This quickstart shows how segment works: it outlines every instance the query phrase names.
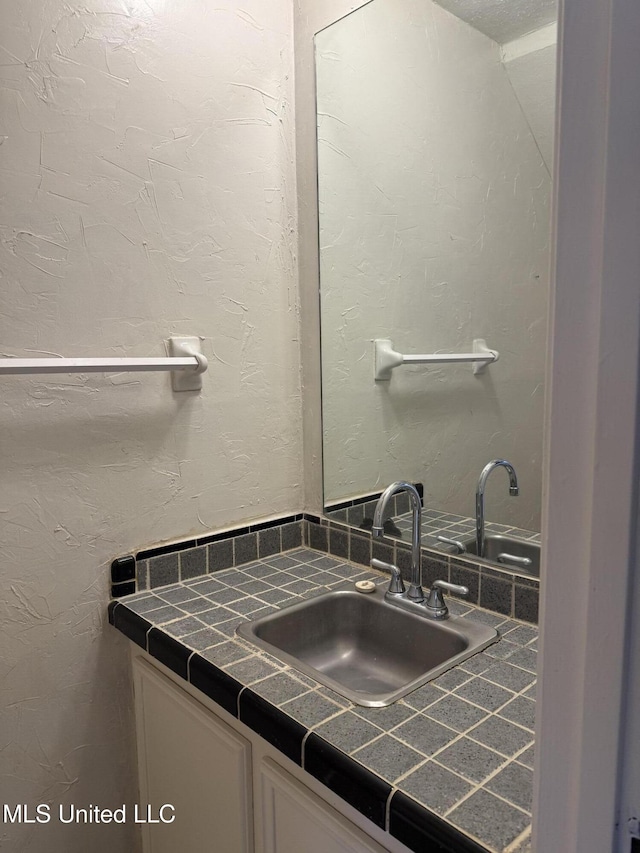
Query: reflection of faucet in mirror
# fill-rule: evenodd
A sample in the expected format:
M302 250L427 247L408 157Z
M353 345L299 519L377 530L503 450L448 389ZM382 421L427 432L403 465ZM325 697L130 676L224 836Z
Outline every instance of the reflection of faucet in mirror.
M373 537L382 537L384 533L383 517L388 503L392 496L400 491L407 491L412 509L412 549L410 585L407 597L416 602L423 601L424 597L422 588L420 548L421 540L421 521L422 505L420 496L416 488L411 484L403 481L399 481L392 484L385 489L378 500L375 508L372 531Z
M484 507L484 497L486 485L489 476L497 467L504 467L507 471L509 478L509 496L517 496L519 492L517 477L514 467L507 460L497 459L490 462L483 468L478 481L476 493L476 531L477 553L479 557L485 557L485 530Z

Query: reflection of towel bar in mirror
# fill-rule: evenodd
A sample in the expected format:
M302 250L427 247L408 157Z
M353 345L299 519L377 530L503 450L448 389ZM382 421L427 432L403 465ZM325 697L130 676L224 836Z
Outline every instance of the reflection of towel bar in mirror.
M498 360L500 354L495 350L488 348L484 339L474 339L472 353L441 353L408 355L397 352L393 349L391 341L387 339L375 339L374 344L374 380L379 381L386 381L391 379L393 369L405 364L473 363L473 374L479 374L483 372L487 365Z

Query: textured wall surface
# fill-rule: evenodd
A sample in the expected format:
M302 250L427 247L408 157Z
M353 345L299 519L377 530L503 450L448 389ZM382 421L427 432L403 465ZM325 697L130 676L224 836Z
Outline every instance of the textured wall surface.
M552 172L555 117L556 63L557 45L555 41L551 44L538 47L516 55L506 55L504 65L518 100L522 108L549 172Z
M549 252L549 174L503 66L498 45L431 2L407 0L401 4L372 3L323 32L317 37L322 308L322 348L325 499L334 500L383 487L396 478L423 481L427 506L473 516L475 486L480 470L489 459L502 455L514 462L520 478L521 498L509 501L506 480L495 474L487 493L489 518L539 530L543 397ZM390 338L395 348L405 353L468 352L475 337L500 351L500 360L481 377L473 377L470 366L401 367L389 382L373 382L373 343L374 338Z
M134 800L132 724L125 642L104 624L110 559L144 544L300 508L302 471L298 312L295 278L295 187L292 110L292 11L288 0L206 1L92 0L76 5L59 0L7 0L0 11L0 274L2 281L0 348L3 355L161 356L169 334L200 334L210 365L201 394L172 395L168 374L85 375L2 379L0 442L3 475L0 499L0 785L2 802L98 804L108 807ZM13 851L133 851L137 846L133 826L62 827L53 822L47 826L0 826L0 846Z

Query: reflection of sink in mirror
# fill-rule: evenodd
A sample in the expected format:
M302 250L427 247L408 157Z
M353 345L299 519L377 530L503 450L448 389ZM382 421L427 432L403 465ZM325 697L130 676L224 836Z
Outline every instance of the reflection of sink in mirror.
M527 541L509 536L499 534L485 536L484 560L494 563L503 568L511 568L518 573L535 577L540 577L540 544L535 542ZM477 555L477 545L475 537L462 542L467 553Z
M253 621L242 623L237 629L238 635L255 644L277 658L307 674L356 704L371 707L382 707L388 705L495 642L498 637L495 629L467 618L454 616L440 621L400 609L385 601L383 588L378 587L375 592L366 594L351 589L328 592Z
M540 0L538 18L524 1L511 16L503 3L491 24L495 3L421 0L374 0L316 36L318 134L324 487L326 506L372 492L402 476L425 485L424 505L455 517L472 517L477 474L489 458L507 457L518 471L522 491L517 501L510 500L502 482L489 483L487 495L492 520L510 529L539 531L541 463L549 256L550 149L554 117L555 37L553 0ZM389 339L401 353L468 352L477 337L500 352L500 359L477 376L469 364L405 365L394 370L390 381L374 381L374 339Z
M421 543L424 547L452 554L457 550L444 544L436 537L441 536L451 540L466 543L475 537L476 523L474 518L436 511L425 508L422 513L421 536ZM328 508L326 514L329 518L347 523L361 529L371 530L376 500L369 501L338 509ZM398 506L393 515L385 520L384 535L410 543L412 518L410 513L399 500ZM528 529L487 522L485 528L487 536L506 535L517 540L526 540L540 548L540 534Z

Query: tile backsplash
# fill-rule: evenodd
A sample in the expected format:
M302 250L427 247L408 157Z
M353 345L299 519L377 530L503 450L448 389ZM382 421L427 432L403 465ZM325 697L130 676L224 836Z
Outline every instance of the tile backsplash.
M538 622L539 590L539 579L518 574L511 569L502 570L475 559L472 555L454 556L422 546L421 551L423 582L427 588L436 578L467 586L470 594L464 600L504 615L534 623ZM358 564L369 566L372 557L397 565L406 581L410 577L411 549L409 544L390 537L374 540L370 532L329 518L305 514L303 520L305 543L315 549Z
M112 597L116 598L146 589L152 589L243 564L305 545L321 552L368 567L373 557L397 565L407 580L410 572L411 550L410 545L393 538L373 539L370 532L329 518L303 513L143 549L135 553L116 558L112 564ZM469 594L464 600L504 615L531 622L538 622L539 580L490 567L465 554L465 558L422 547L423 584L428 587L437 578L468 586Z
M111 565L112 597L116 598L147 589L152 589L224 569L240 565L298 547L303 543L303 513L261 522L226 531L207 534L139 550L133 554L115 559ZM128 565L135 560L135 578L123 581L122 565Z

